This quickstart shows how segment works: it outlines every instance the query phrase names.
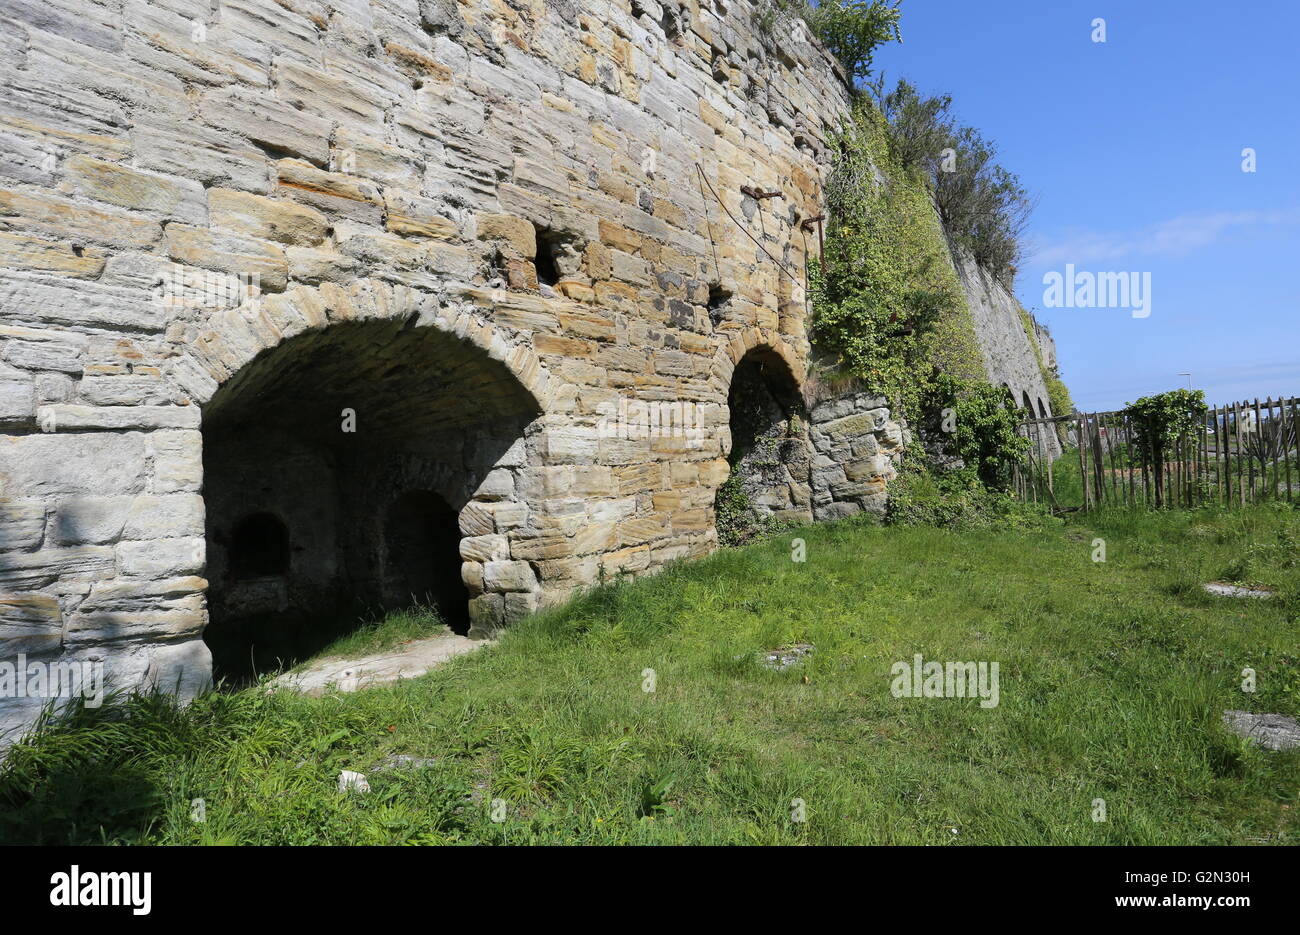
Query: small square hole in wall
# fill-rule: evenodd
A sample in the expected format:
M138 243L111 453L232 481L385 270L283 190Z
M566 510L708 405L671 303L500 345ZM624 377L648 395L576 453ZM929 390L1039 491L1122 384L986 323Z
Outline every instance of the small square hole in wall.
M710 319L715 326L721 323L733 294L730 290L725 289L720 283L712 283L709 288L708 305L708 312Z
M539 285L555 286L560 278L560 272L557 260L561 246L560 242L553 232L543 229L538 229L536 237L536 250L535 267Z

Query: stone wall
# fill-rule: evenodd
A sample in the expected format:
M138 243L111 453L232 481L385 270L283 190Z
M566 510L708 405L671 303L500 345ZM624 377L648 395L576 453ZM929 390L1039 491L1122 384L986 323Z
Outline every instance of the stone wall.
M1051 412L1051 403L1035 349L1025 329L1018 300L1004 285L975 264L969 257L962 257L954 263L971 312L990 383L1007 386L1019 406L1036 418L1063 414ZM1061 453L1060 442L1055 432L1044 432L1033 435L1043 455L1056 459ZM1054 366L1056 362L1055 345L1043 329L1035 327L1035 338L1046 366Z
M735 368L758 363L774 400L802 391L808 353L803 268L817 237L801 223L821 213L828 132L848 110L843 70L794 23L765 38L750 0L47 0L0 7L0 695L6 661L103 663L111 688L160 685L188 697L209 681L212 659L203 637L241 614L313 602L340 590L389 599L411 584L388 518L403 505L435 497L455 514L463 598L477 636L616 573L639 575L716 547L713 502L733 454L731 392ZM903 436L879 400L859 395L780 418L779 470L760 480L762 508L794 519L881 508ZM241 576L236 530L265 513L286 530L289 564L285 572ZM0 734L22 730L43 702L0 696Z
M819 403L812 408L810 433L814 452L811 475L814 516L819 521L838 519L865 511L883 514L887 503L886 486L895 476L905 448L912 440L905 422L891 418L886 399L865 393L855 393Z
M163 684L188 696L209 679L209 587L218 617L238 589L221 541L246 512L271 509L288 526L296 563L283 588L383 576L383 545L360 543L358 559L335 541L357 503L382 513L360 493L441 490L459 511L462 577L477 632L484 632L612 573L641 574L714 548L713 501L731 450L727 397L734 367L754 350L780 360L798 388L808 352L801 276L811 239L799 222L820 212L827 129L848 106L841 71L799 31L781 30L780 49L762 39L751 3L441 0L53 0L4 5L0 28L0 657L104 662L113 687ZM29 724L38 701L0 698L0 730ZM435 334L387 365L374 361L414 333ZM331 504L294 505L315 484L339 487ZM330 344L325 368L316 336L358 328ZM658 412L688 406L687 433ZM473 452L450 451L433 440L451 433ZM377 463L358 470L352 447L370 451Z

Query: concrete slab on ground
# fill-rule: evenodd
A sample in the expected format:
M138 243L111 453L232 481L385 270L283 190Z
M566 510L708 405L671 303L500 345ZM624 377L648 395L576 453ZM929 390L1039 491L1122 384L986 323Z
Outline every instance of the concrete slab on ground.
M413 641L393 650L359 657L324 659L300 671L287 673L273 680L272 686L301 692L308 695L318 696L331 689L348 692L393 682L403 678L414 678L424 674L452 658L492 644L494 641L474 640L448 631L433 637Z

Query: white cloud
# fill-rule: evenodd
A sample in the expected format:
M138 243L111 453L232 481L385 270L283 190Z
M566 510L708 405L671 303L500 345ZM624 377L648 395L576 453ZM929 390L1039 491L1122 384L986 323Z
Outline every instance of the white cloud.
M1243 211L1181 216L1154 224L1140 230L1125 232L1079 232L1071 234L1056 242L1037 248L1031 247L1031 265L1052 267L1066 263L1080 265L1135 256L1183 255L1217 242L1232 228L1293 223L1300 219L1300 211Z

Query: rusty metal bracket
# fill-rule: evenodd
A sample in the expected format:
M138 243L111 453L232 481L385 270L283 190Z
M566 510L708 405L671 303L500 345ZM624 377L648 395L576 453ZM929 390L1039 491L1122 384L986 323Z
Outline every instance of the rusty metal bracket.
M763 191L752 186L742 185L740 189L742 193L756 200L761 200L783 196L779 190Z
M803 231L811 232L815 224L818 235L819 256L824 256L824 231L822 223L826 218L825 213L803 220L800 226Z

